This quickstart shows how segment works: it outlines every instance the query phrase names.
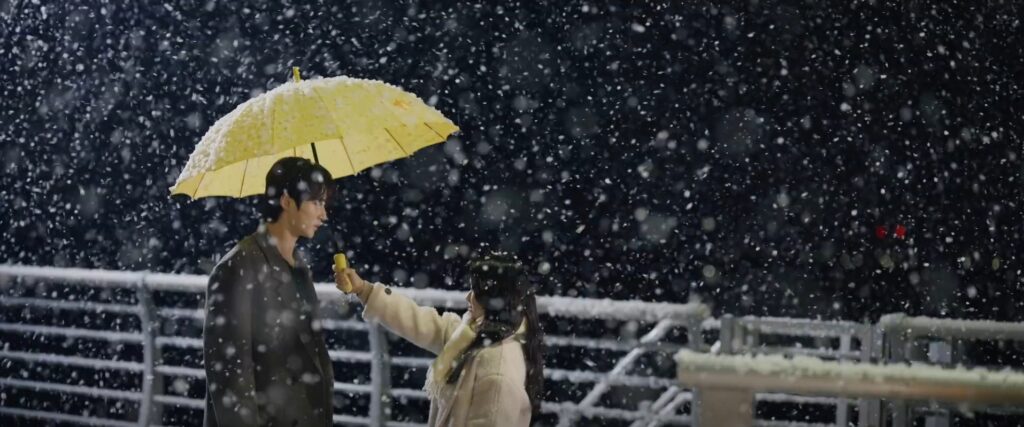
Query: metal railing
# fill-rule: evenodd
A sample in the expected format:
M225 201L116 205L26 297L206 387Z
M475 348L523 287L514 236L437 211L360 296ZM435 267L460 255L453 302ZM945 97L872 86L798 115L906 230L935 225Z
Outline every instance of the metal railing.
M117 403L83 413L42 406L12 405L10 392L0 407L0 417L34 418L66 423L109 426L160 425L182 411L202 412L205 376L201 360L202 295L206 292L207 276L0 265L0 373L0 390L36 391ZM728 401L730 394L708 399L708 394L688 390L695 383L680 383L674 364L667 375L651 369L651 357L671 358L681 349L727 360L737 354L773 357L813 357L842 372L855 363L923 361L924 357L915 342L925 339L947 345L945 359L930 356L928 361L949 364L957 361L954 341L967 339L1020 340L1024 337L1024 324L885 316L878 324L803 319L723 316L714 320L705 305L618 301L560 297L538 297L538 308L544 319L571 325L565 332L555 328L546 333L549 356L561 349L596 353L592 364L548 359L544 374L553 395L576 395L576 399L542 402L542 415L561 426L589 424L594 419L614 420L632 426L695 425L694 416L711 401ZM323 307L321 325L326 333L365 334L367 346L330 347L329 356L338 371L369 371L369 376L334 383L335 395L363 399L365 410L335 414L335 424L379 426L416 426L425 414L416 413L416 401L424 401L427 394L418 388L394 387L392 381L403 371L426 370L431 358L407 355L388 347L394 337L377 325L356 319L353 300L326 284L315 285ZM814 423L803 420L752 420L758 426L848 426L852 408L857 408L859 426L909 425L916 403L897 393L835 392L833 382L807 377L801 384L733 393L732 397L754 405L778 403L834 407L834 421ZM400 291L422 305L451 309L465 308L464 292L404 288ZM32 376L39 367L103 371L104 382ZM612 321L634 326L624 339L615 333L577 333L587 321ZM47 347L52 337L69 342L106 343L113 354L96 354L95 345L80 352ZM56 320L94 318L101 315L116 319L88 327L88 321L65 326ZM768 379L753 381L751 376L734 376L733 382L772 384ZM201 356L183 361L173 357L182 351ZM635 394L624 406L616 400ZM48 317L39 311L54 311Z
M952 367L962 363L963 344L967 341L996 341L1005 343L1024 342L1024 324L1020 323L951 319L907 316L902 313L893 313L882 316L876 327L876 356L888 362L925 362L942 366ZM885 419L891 419L895 425L910 425L916 409L928 409L927 422L930 426L948 426L950 422L950 409L926 407L907 399L892 399L883 407L879 406L869 413L871 425L881 425ZM1021 416L1024 419L1024 410L1020 410Z
M808 357L788 358L776 355L715 355L681 350L677 356L678 374L682 385L695 388L694 421L708 425L754 426L753 408L756 392L778 392L821 396L866 397L900 401L944 402L962 407L993 405L1024 406L1024 373L981 369L949 369L928 365L907 366L902 364L884 365L861 363L843 363ZM892 425L898 427L912 425L909 419L893 417Z
M803 319L722 315L717 324L709 322L708 328L719 328L719 346L716 352L723 354L774 354L788 356L811 356L840 361L858 360L867 362L871 360L874 338L872 325L846 321L827 321ZM835 407L835 426L848 426L850 414L850 400L843 398L820 398L817 403ZM762 340L763 336L797 337L814 339L816 345L804 346L767 344ZM873 402L863 399L859 404L859 425L865 425L867 414L871 413ZM756 395L757 401L794 401L793 397L781 398L776 394L761 393ZM831 345L832 340L838 340L838 346Z
M126 360L36 351L32 347L22 350L0 349L0 359L26 364L95 369L122 372L138 382L128 387L58 383L45 379L0 378L0 388L38 391L116 400L134 404L119 417L62 413L58 411L8 406L0 407L0 414L90 425L160 425L166 408L188 408L201 411L205 404L201 398L167 392L168 380L205 380L205 373L200 364L171 364L164 361L165 350L201 350L202 342L200 335L163 334L167 322L193 322L201 332L203 314L201 302L190 307L161 306L156 294L205 294L207 276L112 271L9 265L1 265L0 276L0 308L69 311L85 315L110 314L137 317L138 327L127 330L107 330L35 324L27 319L0 323L0 333L19 335L23 341L38 337L60 337L67 340L89 340L140 347L133 360ZM549 384L590 385L590 389L581 401L542 402L542 413L554 415L562 425L570 425L582 418L604 418L645 423L689 424L689 417L678 412L687 395L680 393L673 377L631 374L641 356L650 352L672 354L684 345L661 343L667 332L684 329L691 348L702 349L701 325L709 315L709 309L701 304L674 304L558 297L538 297L538 310L542 316L582 320L612 320L653 326L639 340L550 334L545 341L549 347L567 347L625 353L610 371L547 367L544 372ZM377 324L325 316L321 323L325 331L366 331L369 343L367 350L329 348L330 359L337 364L370 363L370 383L334 382L335 392L370 396L367 415L336 414L333 421L344 425L411 426L420 424L393 420L396 400L426 400L423 390L391 387L392 367L427 368L431 359L389 354L387 333ZM601 406L601 399L614 387L630 387L664 391L651 407L621 408ZM401 289L403 293L423 305L455 309L465 308L464 293L429 289ZM355 301L337 291L332 284L316 284L317 295L324 306L344 305ZM44 284L50 288L88 290L89 300L71 300L37 291ZM123 290L135 295L131 302L105 297L105 291Z

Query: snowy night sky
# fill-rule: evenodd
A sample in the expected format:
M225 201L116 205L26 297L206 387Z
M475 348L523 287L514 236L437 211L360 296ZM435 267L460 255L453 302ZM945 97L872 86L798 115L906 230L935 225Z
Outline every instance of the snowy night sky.
M169 196L169 189L207 127L235 106L286 81L295 65L308 77L344 75L383 80L412 91L452 119L463 132L405 159L338 181L339 192L329 206L330 226L308 245L316 280L330 281L330 254L342 247L367 278L407 286L465 289L458 279L473 250L513 250L530 265L545 294L684 302L697 297L712 304L716 313L863 319L894 311L952 317L1023 321L1022 252L1024 27L1021 7L1011 2L939 2L716 2L557 2L558 8L532 2L475 3L407 2L97 1L0 1L0 181L0 262L205 274L224 253L258 224L253 202L219 198L194 202Z

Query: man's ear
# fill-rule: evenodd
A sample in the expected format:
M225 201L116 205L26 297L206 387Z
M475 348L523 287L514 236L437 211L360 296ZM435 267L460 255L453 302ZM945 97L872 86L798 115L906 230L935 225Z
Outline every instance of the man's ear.
M282 193L279 199L279 206L284 210L292 210L294 206L295 202L286 192L282 192Z

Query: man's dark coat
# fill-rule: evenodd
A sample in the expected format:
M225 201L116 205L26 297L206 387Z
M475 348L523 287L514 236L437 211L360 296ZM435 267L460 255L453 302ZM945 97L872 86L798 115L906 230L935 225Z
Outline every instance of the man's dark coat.
M332 425L333 370L316 317L317 302L309 270L300 263L295 269L285 261L262 226L260 231L243 239L216 265L209 279L204 330L204 363L207 376L206 410L204 424L208 427L274 426L293 426L328 427Z

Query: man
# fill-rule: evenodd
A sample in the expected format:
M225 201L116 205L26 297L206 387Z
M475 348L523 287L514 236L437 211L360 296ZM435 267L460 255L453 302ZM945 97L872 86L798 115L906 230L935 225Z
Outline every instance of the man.
M260 426L332 426L333 368L315 315L318 304L309 270L294 254L298 238L311 238L326 219L325 203L331 192L331 176L326 169L303 158L289 157L277 161L268 173L262 209L263 221L256 232L240 241L215 267L209 279L204 330L204 362L207 378L205 425L209 427Z

